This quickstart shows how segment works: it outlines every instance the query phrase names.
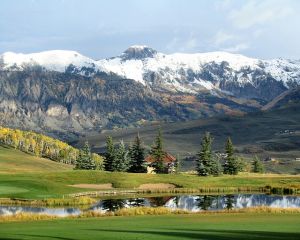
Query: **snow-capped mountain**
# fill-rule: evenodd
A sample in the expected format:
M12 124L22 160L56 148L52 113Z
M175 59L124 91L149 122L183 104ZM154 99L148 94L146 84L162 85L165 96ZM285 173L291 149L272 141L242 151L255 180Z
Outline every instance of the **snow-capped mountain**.
M132 46L119 56L107 59L95 60L84 56L76 52L60 50L29 54L20 54L8 52L0 55L0 125L45 132L61 137L69 137L71 133L78 134L84 134L88 131L100 130L114 127L135 126L154 121L183 121L218 115L241 115L259 110L266 104L287 90L300 85L300 62L282 59L262 60L247 57L240 55L221 52L190 54L175 53L166 55L146 46Z
M94 63L95 61L89 58L82 55L75 51L57 50L53 50L51 51L46 51L38 53L27 54L8 52L4 53L1 57L2 61L4 65L4 69L9 69L22 70L27 67L38 65L43 67L48 70L62 72L66 70L69 65L73 65L79 68L88 67L95 67Z
M76 73L87 76L90 76L98 72L114 73L124 78L132 79L144 85L160 89L176 92L198 93L203 90L220 90L234 95L238 97L244 97L249 98L256 97L255 92L259 92L262 87L271 84L272 88L275 92L264 98L269 100L275 97L280 92L287 89L291 86L300 85L300 61L295 61L283 59L262 60L225 52L217 52L186 54L181 53L167 54L160 53L150 47L136 45L130 47L119 56L100 60L94 60L73 51L66 51L60 50L29 54L19 54L8 52L0 56L0 67L7 70L22 70L27 67L38 65L42 66L46 70L62 72L66 71ZM242 89L248 88L246 92Z
M216 52L189 54L178 53L172 54L166 54L160 53L146 46L132 46L118 57L98 61L96 64L107 72L112 72L124 77L133 79L145 85L158 86L168 90L174 91L196 93L202 90L211 90L216 89L236 93L232 87L234 85L243 87L248 85L255 88L263 82L268 81L272 82L275 81L281 83L282 87L288 88L291 86L300 84L300 62L281 59L263 60L252 58L237 54L233 54L225 52Z
M259 60L250 58L240 55L236 55L224 52L215 52L195 54L184 54L178 53L167 55L162 53L158 53L154 50L145 46L133 46L126 50L123 54L118 57L98 61L98 65L102 66L107 71L113 72L124 77L134 79L144 84L155 81L153 74L158 78L162 78L161 79L165 85L173 86L174 90L182 91L197 91L197 88L201 86L207 89L212 89L214 86L213 82L196 75L204 71L207 64L213 64L220 65L226 62L233 71L238 71L244 68L258 68ZM146 56L144 57L135 57L138 52L140 56ZM151 55L141 53L145 52L151 52ZM127 54L132 52L136 54Z

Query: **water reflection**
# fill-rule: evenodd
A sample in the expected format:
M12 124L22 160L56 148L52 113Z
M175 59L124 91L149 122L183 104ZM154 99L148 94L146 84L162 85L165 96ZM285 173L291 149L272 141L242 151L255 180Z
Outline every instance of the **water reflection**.
M26 213L41 214L45 214L53 216L57 216L62 217L74 215L75 216L80 214L81 212L79 209L75 208L53 208L39 207L19 206L0 206L0 215L12 215L20 213Z
M196 199L197 203L197 207L202 210L208 210L211 205L212 205L213 201L213 196L209 196L205 195L206 196L200 196Z
M281 208L300 208L300 196L281 196L257 194L237 194L235 195L201 195L197 196L193 195L171 196L145 198L113 199L101 200L97 203L83 210L76 208L55 208L39 207L17 206L0 206L0 215L10 215L23 212L28 213L41 214L45 214L64 217L64 216L77 215L84 211L96 211L100 212L115 211L122 208L138 207L143 206L150 206L155 207L164 206L171 209L182 209L196 212L199 211L210 210L232 209L261 206L265 206Z
M166 203L171 200L174 200L175 197L175 199L178 197L167 196L163 196L165 197L154 197L148 198L151 206L156 207L166 206L165 205Z
M229 210L233 208L234 206L235 198L234 200L234 195L226 195L225 198L225 208Z
M109 199L101 201L100 208L104 211L115 211L125 207L126 201L127 200L117 199Z
M277 196L273 195L251 194L238 194L236 195L218 195L186 196L180 196L176 199L172 199L165 204L165 206L174 209L183 209L191 211L212 210L231 209L251 207L266 206L277 208L300 208L300 196Z

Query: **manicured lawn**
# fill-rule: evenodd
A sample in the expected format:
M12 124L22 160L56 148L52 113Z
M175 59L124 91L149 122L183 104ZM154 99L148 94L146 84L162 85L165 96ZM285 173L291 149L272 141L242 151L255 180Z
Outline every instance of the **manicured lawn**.
M112 183L114 188L128 189L132 189L146 183L170 183L182 188L215 188L238 187L264 187L268 185L275 187L277 186L288 187L295 187L300 188L300 176L290 175L246 175L232 176L210 177L200 177L193 175L184 174L172 175L133 174L127 173L113 173L97 171L88 171L72 170L70 171L46 172L42 173L4 174L0 174L0 197L38 198L59 197L65 194L71 193L88 191L88 189L81 189L68 186L72 184L89 183L95 184Z
M195 215L176 215L154 216L116 217L110 217L83 219L77 219L25 222L0 223L0 239L4 240L13 239L29 240L42 239L86 240L93 239L112 239L116 240L137 239L203 239L225 240L238 239L245 239L254 240L259 239L263 240L270 239L274 240L287 239L300 239L300 214L252 214L246 213L230 214L223 214Z
M144 174L116 173L96 171L88 171L72 170L71 166L54 162L46 159L36 157L11 148L7 148L0 146L0 197L9 197L41 199L46 198L59 198L66 194L80 192L89 191L89 189L82 189L68 186L74 184L99 184L112 183L114 188L123 189L133 189L138 187L142 184L153 183L168 183L173 184L179 188L189 188L193 189L204 188L214 188L243 187L241 188L249 187L253 188L269 186L276 187L289 187L300 188L300 175L277 175L243 174L236 176L206 177L199 177L195 175L187 174L166 174L162 175Z

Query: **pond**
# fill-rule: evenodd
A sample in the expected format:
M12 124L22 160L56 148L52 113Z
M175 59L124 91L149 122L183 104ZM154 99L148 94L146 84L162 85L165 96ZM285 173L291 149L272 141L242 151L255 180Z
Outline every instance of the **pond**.
M19 213L23 213L44 214L62 217L69 216L75 216L80 214L85 211L94 211L103 213L109 211L115 211L122 208L126 208L143 206L154 207L163 206L172 209L181 209L196 212L207 210L211 211L227 209L237 209L251 207L266 206L276 208L300 208L300 196L289 196L258 194L236 194L232 195L192 195L170 196L150 197L140 198L112 199L100 200L95 204L88 206L82 209L75 207L56 208L46 207L20 206L0 206L0 215L11 215Z

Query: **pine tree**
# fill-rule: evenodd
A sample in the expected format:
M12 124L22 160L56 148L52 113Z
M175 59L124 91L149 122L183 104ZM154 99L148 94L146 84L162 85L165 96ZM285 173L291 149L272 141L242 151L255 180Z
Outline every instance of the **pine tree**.
M224 174L237 175L238 173L239 168L239 164L237 160L234 156L234 150L232 142L230 138L231 137L228 137L225 148L226 156L224 166Z
M142 145L142 142L140 138L139 134L138 134L135 139L134 143L133 144L130 148L130 157L131 159L129 172L139 173L143 173L147 172L147 168L145 160L145 150Z
M236 159L238 166L238 172L242 172L246 171L247 168L247 164L244 158L240 157L236 158Z
M210 174L214 176L217 176L221 175L223 170L221 165L219 161L216 157L213 157L211 161L211 167Z
M106 139L106 150L104 162L104 170L109 171L113 171L113 166L116 156L113 140L111 136L108 136Z
M116 156L113 163L113 171L120 172L125 172L128 170L130 161L129 153L125 146L124 142L122 141L121 140L118 148L116 152Z
M212 137L211 137L209 132L206 132L205 135L202 140L201 145L201 149L197 156L197 163L196 168L198 175L202 176L206 176L210 175L211 169L212 152L211 148L212 140L213 142Z
M96 167L95 162L93 161L90 149L88 142L85 142L85 144L81 150L77 160L78 164L76 164L76 169L89 170L94 170Z
M165 156L165 152L163 150L163 145L161 129L159 129L158 134L153 145L151 149L150 154L154 159L154 161L153 166L156 173L165 173L165 167L163 161Z
M201 149L197 156L197 164L196 169L198 173L198 175L203 176L207 176L211 175L215 176L220 175L221 171L221 167L219 161L213 156L211 147L212 145L213 139L208 131L207 133L206 131L205 135L202 140L201 145Z
M257 156L255 156L253 162L253 172L256 173L264 173L264 168L263 164Z
M83 154L81 149L80 148L75 164L75 169L82 169L82 164L83 166L82 161L82 156Z

